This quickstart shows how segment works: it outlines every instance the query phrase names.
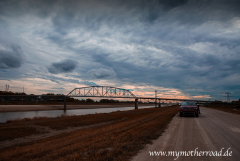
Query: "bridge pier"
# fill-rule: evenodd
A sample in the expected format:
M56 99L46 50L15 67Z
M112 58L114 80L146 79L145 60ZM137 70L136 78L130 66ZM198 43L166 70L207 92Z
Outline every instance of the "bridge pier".
M66 101L66 97L64 97L64 111L66 111L66 105L67 107Z
M138 109L138 98L135 98L135 109Z
M161 107L161 100L159 99L158 107Z

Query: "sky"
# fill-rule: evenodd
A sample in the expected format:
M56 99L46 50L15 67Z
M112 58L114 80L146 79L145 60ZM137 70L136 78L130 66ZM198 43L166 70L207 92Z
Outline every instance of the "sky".
M75 88L97 85L102 86L108 86L129 89L137 96L154 97L156 89L159 98L177 98L207 100L221 100L226 101L226 92L230 92L230 100L239 100L240 94L240 0L234 0L112 0L40 0L36 1L28 0L0 0L0 90L4 91L7 83L10 87L9 91L22 92L24 86L24 92L28 94L41 94L46 93L67 94Z

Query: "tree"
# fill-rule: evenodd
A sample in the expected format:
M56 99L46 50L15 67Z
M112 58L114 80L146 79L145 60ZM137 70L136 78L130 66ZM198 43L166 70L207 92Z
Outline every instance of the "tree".
M95 102L95 101L89 98L85 100L87 101L85 102Z

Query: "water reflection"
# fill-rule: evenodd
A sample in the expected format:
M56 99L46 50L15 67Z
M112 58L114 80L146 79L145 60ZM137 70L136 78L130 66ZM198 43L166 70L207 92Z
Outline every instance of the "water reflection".
M101 113L108 113L116 111L121 111L132 110L135 108L133 107L121 107L117 108L108 108L90 109L76 109L64 111L65 110L56 110L38 111L33 111L15 112L8 112L0 113L0 123L6 123L7 120L20 119L26 118L41 117L57 117L63 115L83 115ZM154 106L139 106L139 109L146 108L150 108Z

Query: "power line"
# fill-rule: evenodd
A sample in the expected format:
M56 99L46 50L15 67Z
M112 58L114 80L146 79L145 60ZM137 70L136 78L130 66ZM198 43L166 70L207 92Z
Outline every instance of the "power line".
M228 95L223 97L227 97L227 102L230 102L230 97L233 97L229 95L232 93L227 92L224 94Z
M9 92L9 86L10 88L9 84L4 85L6 86L5 91L5 92Z

